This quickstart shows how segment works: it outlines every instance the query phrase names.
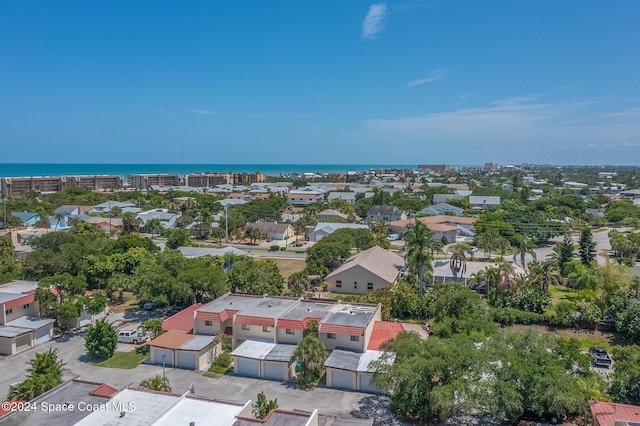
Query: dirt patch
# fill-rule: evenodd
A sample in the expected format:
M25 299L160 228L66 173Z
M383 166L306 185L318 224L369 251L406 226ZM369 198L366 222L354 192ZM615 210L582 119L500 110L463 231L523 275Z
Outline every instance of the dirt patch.
M265 258L275 263L278 267L283 277L287 280L293 273L301 271L306 267L306 262L302 259L271 258Z

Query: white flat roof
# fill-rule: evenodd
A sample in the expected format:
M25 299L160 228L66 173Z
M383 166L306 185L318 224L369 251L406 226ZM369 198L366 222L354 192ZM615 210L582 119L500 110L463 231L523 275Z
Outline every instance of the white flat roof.
M9 293L16 293L18 294L23 293L27 293L33 290L37 289L38 283L37 281L17 280L4 284L0 285L0 292ZM26 246L30 248L32 246Z
M215 336L203 335L197 335L177 349L182 350L199 351L207 347L213 340Z
M24 328L13 327L9 326L0 326L0 337L5 337L10 338L22 335L30 332L32 331Z
M265 359L271 350L275 348L276 344L272 342L266 342L254 340L246 340L231 353L232 356L236 356L255 359Z
M193 422L197 425L202 425L213 424L223 426L230 426L234 424L237 417L245 406L238 404L232 404L189 397L180 400L157 420L153 425L164 425L168 426L183 425L188 425Z
M56 321L54 319L23 316L4 324L7 326L16 327L27 329L30 330L35 330L53 323Z

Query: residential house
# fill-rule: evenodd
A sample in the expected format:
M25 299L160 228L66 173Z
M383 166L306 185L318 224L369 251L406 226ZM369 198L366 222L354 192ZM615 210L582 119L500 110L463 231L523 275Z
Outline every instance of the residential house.
M336 199L340 199L345 201L351 205L354 205L356 200L356 193L354 192L330 192L328 195L327 199L329 202Z
M393 221L399 220L403 220L407 219L407 215L404 211L399 209L395 206L386 206L376 205L371 207L367 213L367 219L372 220L388 222Z
M418 215L435 216L441 215L445 215L462 216L464 211L462 208L445 203L438 203L428 207L418 212Z
M460 217L444 215L438 216L431 216L416 218L415 220L423 222L434 234L434 239L441 240L444 238L449 242L455 242L458 235L463 235L471 237L475 236L475 232L473 226L476 220L475 218L465 217ZM387 223L387 229L394 233L403 234L407 232L414 222L414 220L406 220L396 221Z
M630 190L620 191L618 195L622 198L632 199L639 198L640 196L640 189L632 189Z
M89 219L85 212L92 208L89 206L81 206L63 205L55 210L53 215L48 217L51 229L56 231L68 229L71 227L71 223L74 219L83 220Z
M315 203L324 202L324 194L320 193L300 193L296 192L296 193L289 192L287 195L287 200L290 204L294 205L303 206Z
M500 206L501 202L499 196L469 196L469 208L473 210L485 210L489 207Z
M258 222L247 223L246 228L254 228L259 230L259 231L267 236L267 240L287 240L293 237L295 232L293 226L287 223L272 222L266 221L260 221Z
M40 215L37 213L23 211L25 212L11 212L12 215L16 217L20 220L22 226L30 227L36 224L40 219Z
M339 229L368 229L367 225L356 224L352 223L335 223L319 222L315 227L313 231L309 235L309 242L317 242L326 236L329 235Z
M591 411L592 422L592 426L640 426L640 406L634 405L595 401L591 400L589 403Z
M141 229L147 231L146 226L147 222L152 219L159 219L163 228L166 229L170 229L174 228L177 218L181 216L181 213L177 214L169 212L167 209L156 209L138 213L136 216L143 221Z
M605 216L605 211L604 211L600 209L592 208L589 208L585 209L585 214L589 214L590 215L594 218L604 218Z
M334 222L345 222L348 220L349 216L337 210L331 209L327 209L318 213L316 216L319 221Z
M465 198L461 195L456 193L457 194L434 194L433 196L433 200L432 200L434 204L443 203L445 203L450 200L460 199Z
M99 217L90 217L86 222L90 224L95 227L103 230L106 232L116 232L122 229L123 225L123 221L122 218L112 217L114 218L106 217L107 218Z
M97 205L89 209L88 212L96 216L105 215L110 215L113 208L117 207L121 209L122 212L130 212L137 213L141 211L141 209L135 207L135 204L127 202L112 201L108 201Z
M361 294L366 294L370 291L375 290L393 285L401 275L405 265L405 261L401 256L377 246L375 246L359 253L346 260L343 264L325 277L325 281L330 284L329 290L336 293Z

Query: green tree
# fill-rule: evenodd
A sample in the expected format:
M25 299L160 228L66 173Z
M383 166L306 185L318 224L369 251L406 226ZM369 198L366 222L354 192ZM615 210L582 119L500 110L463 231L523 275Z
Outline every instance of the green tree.
M309 290L310 282L308 275L305 271L299 271L290 275L287 281L287 287L289 291L294 297L298 297L302 295L304 291Z
M169 380L165 377L158 375L147 379L146 379L139 384L139 387L142 388L155 391L164 392L170 393L171 391Z
M188 246L190 237L188 231L184 229L177 228L172 231L167 241L167 247L171 249L176 249L182 246Z
M640 346L635 345L629 346L615 346L613 349L613 356L615 360L615 367L610 392L615 402L636 405L640 405Z
M29 401L61 384L65 363L58 358L58 350L50 349L46 352L36 353L34 358L28 361L29 367L27 370L27 378L22 382L11 386L9 390L8 399L13 400Z
M579 256L583 264L590 267L592 262L595 260L596 252L596 245L593 238L590 228L585 228L581 233L579 241Z
M183 282L190 286L196 302L200 303L204 300L212 300L228 292L229 291L228 278L219 265L215 264L213 259L206 257L187 260L186 265L182 267L178 274L177 279L179 282Z
M102 319L89 327L85 335L85 346L89 358L98 361L104 360L110 358L115 351L117 344L117 330L109 323L106 320Z
M259 295L267 294L272 295L281 295L284 289L284 280L276 264L268 260L255 260L249 259L235 266L229 276L229 283L234 292Z
M265 393L261 391L257 396L256 402L252 404L252 412L254 416L258 419L263 420L268 416L270 412L278 408L279 407L277 399L271 400L267 400Z
M320 379L324 370L324 364L327 358L326 350L324 346L317 336L317 334L307 334L303 339L299 341L292 357L291 361L300 364L297 380L298 385L302 387L307 387Z
M148 333L153 338L157 337L163 333L162 319L158 318L151 318L146 320L141 324L143 332Z
M425 283L425 278L429 279L433 269L432 262L432 248L434 244L433 234L424 223L418 221L414 227L410 230L405 239L405 244L406 250L405 257L410 273L418 277L419 289L419 293L423 295Z
M125 234L130 234L139 232L141 225L142 227L143 221L141 218L137 217L135 213L130 212L126 212L122 214L122 220L123 224L122 233Z
M257 239L261 239L265 238L265 234L262 233L258 228L252 227L248 227L245 232L245 238L251 239L250 240L251 244L256 244Z
M160 233L164 228L160 219L158 218L152 218L145 223L145 227L148 232L151 232L152 236L152 238L154 237L156 233Z

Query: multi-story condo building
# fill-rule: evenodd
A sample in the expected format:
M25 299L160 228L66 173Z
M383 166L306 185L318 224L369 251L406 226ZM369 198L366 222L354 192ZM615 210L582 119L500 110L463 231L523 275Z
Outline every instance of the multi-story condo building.
M56 176L34 177L9 177L0 179L1 192L3 196L16 196L30 191L47 192L55 192L63 190L69 187L81 187L93 191L121 189L123 185L123 177L114 175L95 175L93 176Z
M179 174L133 174L127 176L127 180L130 186L137 189L145 190L152 186L178 186L182 185L182 180Z
M234 173L226 173L218 172L216 173L201 173L187 174L184 178L184 182L186 186L199 187L210 187L218 185L233 185L235 177Z

